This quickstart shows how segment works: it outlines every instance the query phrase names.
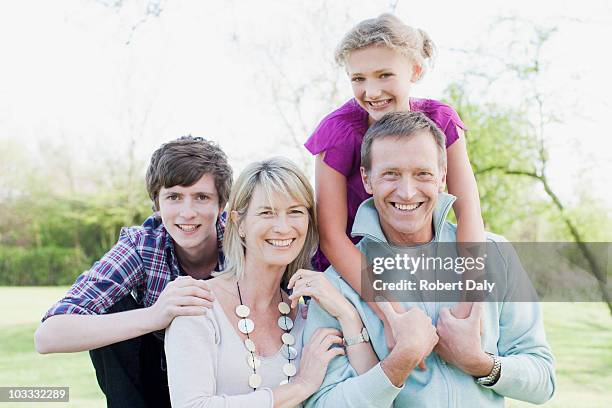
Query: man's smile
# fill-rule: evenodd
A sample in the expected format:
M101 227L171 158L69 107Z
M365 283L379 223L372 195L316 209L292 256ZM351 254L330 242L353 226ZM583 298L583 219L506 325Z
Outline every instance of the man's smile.
M410 204L404 204L396 202L392 202L393 207L401 211L409 212L414 211L422 206L423 202L416 203Z
M175 224L179 229L183 231L188 233L193 232L200 227L201 227L201 224Z

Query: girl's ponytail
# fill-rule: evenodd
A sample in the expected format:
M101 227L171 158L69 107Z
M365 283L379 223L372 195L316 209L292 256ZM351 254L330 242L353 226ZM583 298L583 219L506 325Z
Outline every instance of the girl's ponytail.
M436 48L434 43L431 38L427 33L427 32L421 29L417 29L422 38L422 42L423 46L421 52L423 59L433 61L436 52Z
M336 49L335 56L336 61L341 65L345 64L347 56L353 51L371 46L385 46L395 50L409 58L421 67L421 77L427 68L432 67L436 49L435 45L429 36L424 30L411 27L405 24L395 15L386 13L377 17L361 21L346 34Z

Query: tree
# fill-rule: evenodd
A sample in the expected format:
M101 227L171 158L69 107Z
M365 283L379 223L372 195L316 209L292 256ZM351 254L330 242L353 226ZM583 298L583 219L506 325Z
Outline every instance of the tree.
M499 19L496 28L509 23L514 33L527 31L531 33L529 43L512 41L506 49L510 51L504 57L487 55L503 66L503 72L496 75L484 75L480 72L468 72L467 78L471 75L488 81L488 93L500 78L511 76L523 92L522 102L518 110L520 116L507 116L508 121L501 120L495 143L504 143L509 140L519 143L515 146L504 144L502 151L483 159L485 152L479 150L483 146L471 146L471 152L475 173L481 190L485 190L483 196L484 207L483 216L487 219L488 190L485 186L488 178L495 180L496 191L508 189L508 183L502 181L495 174L520 180L529 180L536 183L557 211L558 217L577 246L587 265L586 270L594 276L597 281L602 296L612 315L612 298L607 288L605 271L593 252L586 243L584 236L572 214L551 185L548 175L547 125L561 120L548 105L553 96L550 92L544 90L542 83L548 65L544 60L542 55L547 43L556 32L556 28L539 26L527 21L514 18ZM470 114L476 113L475 123L482 121L483 113L469 104L462 106L464 117L470 118ZM461 106L464 95L456 87L449 90L450 96L455 104ZM513 135L513 130L518 130L523 136ZM525 194L514 195L514 202L519 197L525 197Z

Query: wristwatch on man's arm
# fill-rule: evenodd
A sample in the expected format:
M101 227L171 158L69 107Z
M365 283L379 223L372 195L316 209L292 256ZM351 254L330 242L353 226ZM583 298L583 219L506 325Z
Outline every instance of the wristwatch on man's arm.
M475 381L480 385L487 386L491 386L495 384L498 380L500 376L501 372L501 360L496 356L492 354L487 352L493 359L494 363L491 372L487 376L483 377L475 378Z

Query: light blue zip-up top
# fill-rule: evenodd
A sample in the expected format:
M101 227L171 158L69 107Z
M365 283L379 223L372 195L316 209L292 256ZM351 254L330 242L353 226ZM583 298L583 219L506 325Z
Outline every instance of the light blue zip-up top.
M350 365L347 356L337 356L330 363L324 380L319 390L306 401L305 407L402 407L504 407L504 396L534 403L543 403L552 397L555 387L554 360L546 338L539 304L534 302L488 302L484 305L482 344L483 350L500 356L502 368L499 380L491 387L479 386L472 377L452 365L444 363L436 353L430 354L426 360L427 370L414 369L402 388L395 387L378 364L362 375L358 375ZM369 333L374 350L381 362L389 354L384 335L383 323L354 289L331 267L324 272L329 279L356 308ZM510 244L500 245L495 243L508 242L502 237L487 233L487 240L496 250L487 252L487 270L493 268L507 277L506 291L512 290L517 270L524 272L515 253L508 250ZM377 211L372 198L363 202L358 211L352 233L364 237L357 246L361 249L368 241L387 243L380 225ZM433 215L434 237L433 242L456 242L456 226L445 220L455 197L441 192ZM340 329L339 322L331 316L313 300L310 304L304 335L304 345L308 342L315 330L320 327L332 327ZM435 326L440 307L451 307L454 303L414 302L404 302L405 307L417 306L427 313Z

